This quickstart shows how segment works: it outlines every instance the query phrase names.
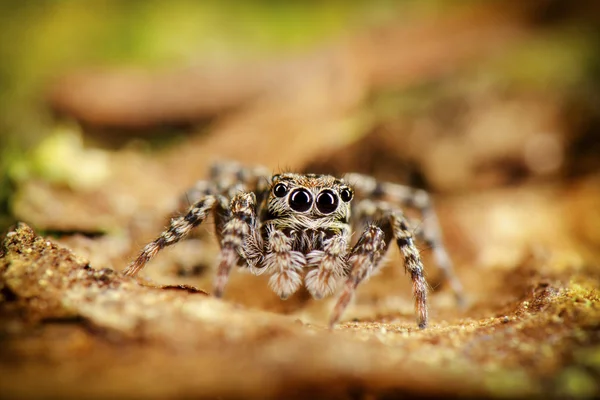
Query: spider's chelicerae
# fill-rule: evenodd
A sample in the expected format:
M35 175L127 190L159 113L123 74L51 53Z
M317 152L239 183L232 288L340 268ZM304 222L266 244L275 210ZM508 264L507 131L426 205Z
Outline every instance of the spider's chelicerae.
M331 315L330 327L336 323L351 300L358 285L378 268L392 240L396 241L404 259L404 268L411 276L418 326L423 329L427 323L427 284L423 274L423 264L413 237L420 239L432 249L438 265L451 285L456 296L460 301L461 287L453 272L451 262L442 244L438 222L429 197L425 191L391 183L378 182L373 178L359 174L347 174L342 180L328 175L285 173L272 175L262 167L245 168L235 163L218 163L211 168L211 180L198 182L186 195L196 200L186 213L171 220L170 225L157 239L146 245L137 258L124 271L125 275L134 276L162 249L183 239L212 212L221 249L219 265L214 284L214 296L221 297L233 265L247 266L254 274L270 273L269 285L283 300L297 291L303 283L314 298L319 299L333 293L341 279L345 281L342 293ZM401 206L413 208L421 213L422 223L415 233L401 210ZM360 231L354 245L351 236L354 228Z

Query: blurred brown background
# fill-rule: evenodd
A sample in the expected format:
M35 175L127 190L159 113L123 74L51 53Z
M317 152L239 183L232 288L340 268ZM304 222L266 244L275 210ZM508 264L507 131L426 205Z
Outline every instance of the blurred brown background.
M0 386L17 395L38 396L41 390L24 383L35 377L50 396L188 396L275 397L317 394L345 398L404 395L559 396L586 397L600 394L600 314L597 288L600 281L600 8L595 1L535 0L523 2L483 1L208 1L73 1L1 2L0 7L0 226L5 233L19 220L76 255L47 254L24 228L7 237L0 271L2 342ZM234 271L223 303L176 290L163 306L161 290L135 287L117 275L88 275L91 286L110 280L110 288L91 293L86 285L83 303L71 302L77 280L49 287L30 277L76 271L86 262L94 271L122 270L145 243L155 237L178 209L181 194L197 180L205 178L212 162L227 158L272 169L330 173L363 172L381 179L425 188L433 194L448 248L470 304L458 310L427 249L422 247L430 282L432 326L424 332L415 330L409 283L395 248L388 266L362 287L335 333L323 329L335 298L317 303L302 292L284 303L268 290L266 278ZM163 252L142 272L147 286L187 284L209 292L217 249L209 222L193 237ZM101 297L114 291L124 304L150 304L131 314L106 306ZM183 299L207 310L221 310L218 317L179 312ZM128 352L121 370L110 363L125 348ZM168 372L181 365L179 378L173 381ZM94 371L96 384L78 371ZM255 311L265 320L256 328Z

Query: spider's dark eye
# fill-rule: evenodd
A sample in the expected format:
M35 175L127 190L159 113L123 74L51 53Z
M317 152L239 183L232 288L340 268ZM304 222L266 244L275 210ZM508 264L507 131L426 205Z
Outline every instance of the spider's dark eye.
M338 203L338 199L336 195L332 191L328 190L323 190L317 197L316 204L319 211L324 214L329 214L333 212L337 209Z
M287 194L288 190L286 186L284 184L280 183L274 187L273 192L276 197L283 197Z
M353 195L353 194L351 190L347 188L343 188L340 193L340 196L343 202L348 202L352 199Z
M291 208L295 211L302 212L306 211L311 208L312 202L312 198L310 194L307 190L303 189L297 189L290 195L289 202Z

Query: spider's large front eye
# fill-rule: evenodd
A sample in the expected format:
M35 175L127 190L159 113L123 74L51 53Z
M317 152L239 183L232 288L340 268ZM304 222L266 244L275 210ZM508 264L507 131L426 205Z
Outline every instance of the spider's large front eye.
M310 194L307 190L303 189L297 189L290 195L289 202L291 208L295 211L302 212L306 211L311 208L312 202L312 198Z
M337 209L338 203L338 197L330 190L323 190L317 197L316 204L319 211L324 214L329 214L333 212Z
M285 184L279 183L274 187L273 192L276 197L283 197L287 194L288 190Z
M347 202L348 202L353 198L353 194L351 190L348 188L343 188L340 192L340 194L342 201Z

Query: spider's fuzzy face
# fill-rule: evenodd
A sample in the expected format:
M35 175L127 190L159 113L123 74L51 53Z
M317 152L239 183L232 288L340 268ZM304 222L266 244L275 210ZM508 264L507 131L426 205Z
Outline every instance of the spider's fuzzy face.
M350 216L350 204L353 197L353 189L340 179L327 175L283 173L273 176L267 206L270 215L279 218L291 217L296 219L306 227L310 228L330 222L337 222L348 223Z

